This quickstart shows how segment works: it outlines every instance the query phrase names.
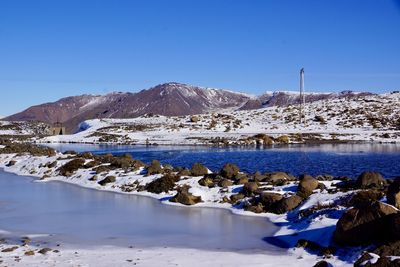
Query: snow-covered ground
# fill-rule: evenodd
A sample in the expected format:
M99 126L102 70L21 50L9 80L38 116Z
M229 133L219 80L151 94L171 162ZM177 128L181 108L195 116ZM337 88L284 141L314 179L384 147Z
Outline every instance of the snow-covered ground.
M299 107L295 105L280 107L271 107L260 109L208 114L203 114L192 116L169 117L154 115L146 115L138 118L126 119L98 119L85 121L81 125L82 131L73 135L53 136L39 140L39 142L118 143L144 144L148 143L184 145L201 144L238 144L243 145L254 144L258 142L257 138L251 138L257 134L265 134L276 138L283 135L287 135L291 143L305 142L303 140L319 141L323 140L335 142L344 140L353 141L400 142L400 93L361 96L318 101L306 105L305 112L306 124L299 124Z
M2 135L15 136L26 136L45 135L49 133L49 125L45 124L46 123L34 122L18 122L0 121L0 136Z
M18 256L23 258L18 264L49 266L54 264L62 266L75 266L81 264L85 266L109 266L116 262L121 266L133 264L129 260L140 263L144 266L159 266L161 262L166 266L177 264L181 266L230 266L234 265L261 266L276 266L278 261L286 266L313 266L317 261L322 260L321 256L308 253L302 248L295 248L297 240L302 238L317 242L323 246L328 246L337 221L344 209L327 210L304 220L295 219L301 211L316 205L329 204L339 200L348 193L341 192L330 194L325 190L316 192L292 213L279 215L268 213L257 214L235 207L228 203L221 203L221 199L228 197L241 189L242 185L231 185L226 191L218 187L210 188L199 185L198 180L202 177L186 177L176 184L183 185L191 185L190 191L193 195L202 197L203 202L196 204L196 207L208 207L229 209L236 214L252 216L263 216L280 225L280 229L275 235L276 240L286 243L289 247L286 255L279 255L267 252L247 255L230 252L207 251L177 248L157 248L153 249L139 248L132 249L112 247L78 248L71 248L61 249L61 253L50 253L46 255L24 256L25 251L37 248L29 246L20 247L13 252L2 254L2 260L9 266L13 266L15 260L14 256ZM37 182L60 181L75 184L84 187L121 193L149 196L158 199L167 205L182 205L169 202L168 198L176 194L175 190L159 194L155 194L144 191L135 191L128 192L122 189L130 186L134 189L138 185L144 185L160 177L161 175L142 176L142 169L126 173L120 169L107 172L104 176L116 175L116 182L100 186L97 181L103 178L101 173L96 181L88 180L93 177L93 171L89 169L80 169L70 177L60 176L56 170L70 160L69 155L58 154L52 157L37 157L26 155L4 154L0 155L0 167L6 171L22 175L31 175L39 178L47 177ZM350 255L333 256L325 260L336 266L351 266L358 254L348 254ZM292 182L286 185L274 187L271 192L287 194L295 193L297 189L296 182ZM336 181L325 181L324 183L329 189ZM44 166L56 161L58 166L51 168ZM12 160L16 161L14 165L7 168L7 164ZM2 245L2 249L12 246L10 245Z

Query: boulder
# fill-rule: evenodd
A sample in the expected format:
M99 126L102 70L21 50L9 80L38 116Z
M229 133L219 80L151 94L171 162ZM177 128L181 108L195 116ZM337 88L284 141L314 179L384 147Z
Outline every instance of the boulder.
M375 259L370 253L366 252L362 254L362 256L354 263L354 267L400 267L400 259L393 259L393 260L387 257L381 257L376 260Z
M379 201L384 195L384 193L376 190L363 190L356 192L351 198L348 204L348 206L358 206L363 205L366 203L370 203L375 201Z
M101 165L92 169L97 174L99 174L105 172L109 172L111 170L110 166L106 165Z
M288 174L284 172L275 172L273 173L267 174L267 176L265 180L266 181L271 184L275 186L279 186L287 184L289 181L293 180L293 177L292 177Z
M58 170L60 174L61 175L66 176L70 176L76 171L84 166L85 162L85 160L81 158L77 158L68 162L59 168Z
M387 192L387 199L388 203L396 207L396 208L400 208L400 177L397 177L389 186Z
M276 202L276 203L271 210L271 212L279 214L282 214L291 211L296 208L302 203L303 199L303 198L297 195L293 195L291 196L286 198L282 198L281 200Z
M225 178L230 179L235 179L238 174L240 170L239 167L234 164L228 163L224 165L219 174Z
M163 169L162 171L161 163L157 160L152 160L151 164L147 167L147 175L151 175L158 174L162 173Z
M167 174L166 175L151 182L146 185L145 188L148 192L159 194L163 192L167 193L169 191L174 189L175 185L175 183L179 181L180 177L175 175Z
M249 180L247 177L242 177L238 179L235 181L235 184L240 185L242 185L250 181Z
M208 170L207 167L206 167L200 163L196 163L192 166L191 171L192 176L203 176L207 174L208 174Z
M195 196L190 193L189 192L189 186L183 186L177 189L177 194L172 198L168 201L173 202L180 203L186 205L192 205L202 202L201 196Z
M14 160L10 160L6 165L6 167L9 167L14 166L17 162Z
M180 170L179 170L177 175L182 176L191 176L191 171L189 169L185 168Z
M260 213L264 212L264 208L262 204L260 203L253 203L255 204L250 203L246 203L244 207L244 210L256 213Z
M139 160L134 160L130 154L126 154L120 157L113 157L110 161L110 167L113 168L119 168L127 170L133 168L131 169L137 170L141 167L145 167L145 164ZM156 161L149 166L153 169L151 169L150 172L160 172L161 170L161 166L159 162L160 161Z
M256 182L262 182L267 179L267 175L263 174L260 174L262 173L258 171L254 173L253 178Z
M393 239L400 240L400 213L396 213L390 217L390 230L391 236Z
M282 195L278 193L268 192L263 192L260 197L260 201L263 205L266 211L270 211L277 202L283 199L283 195Z
M329 263L324 260L318 262L312 267L327 267L331 266Z
M246 183L245 183L243 187L241 192L246 196L250 196L254 195L254 193L258 190L258 186L256 182L248 182Z
M334 233L334 239L338 244L355 246L374 243L389 237L388 236L390 231L390 217L389 215L397 213L397 210L391 206L376 201L372 203L363 203L363 204L348 210L342 215L336 225L336 229Z
M218 186L225 188L233 185L233 182L231 180L225 179L221 179L218 184Z
M367 171L368 172L363 172L357 179L356 184L359 188L364 189L375 188L379 189L384 187L386 185L386 181L380 173Z
M234 204L240 200L244 199L245 197L246 196L241 193L237 193L239 194L234 194L230 196L230 200L232 204Z
M215 186L215 184L212 178L206 177L202 178L197 182L200 184L200 185L205 186L210 188Z
M382 257L389 256L395 256L399 257L400 255L400 240L396 240L396 241L386 243L379 246L372 251L373 253L378 255Z
M310 196L314 190L318 188L319 184L318 180L313 177L309 175L303 175L298 179L300 179L299 186L298 184L297 194L303 198L306 198Z
M97 183L101 185L103 186L109 183L112 183L116 181L116 177L114 176L108 176L106 177L102 180Z

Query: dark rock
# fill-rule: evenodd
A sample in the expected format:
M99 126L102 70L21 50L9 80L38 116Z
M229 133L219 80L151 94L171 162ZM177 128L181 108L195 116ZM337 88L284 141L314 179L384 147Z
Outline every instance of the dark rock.
M175 185L175 183L179 181L180 177L175 175L167 174L149 183L145 186L145 189L149 192L159 194L163 192L167 193L168 192L174 189Z
M251 196L258 190L258 186L256 182L247 182L249 183L245 183L243 187L241 192L246 196Z
M192 176L203 176L207 174L208 174L208 169L203 165L199 163L196 163L192 166L191 171Z
M276 172L268 174L267 173L267 178L263 181L265 181L275 186L281 186L286 184L290 181L293 180L294 177L292 177L288 174L284 172Z
M384 195L382 192L374 190L363 190L355 193L350 200L348 204L348 206L358 206L363 205L366 203L370 203L375 201L379 201Z
M55 168L57 165L57 161L52 161L54 162L48 163L47 162L46 167L49 168Z
M43 248L39 250L38 253L43 254L45 254L53 250L49 248Z
M12 247L6 248L0 251L3 252L12 252L17 249L18 249L18 246L14 246Z
M80 153L78 156L85 159L93 159L94 157L94 155L90 152L82 152L84 153Z
M394 239L400 240L400 213L396 213L390 217L390 236Z
M225 179L223 179L219 181L218 186L225 188L233 185L233 182L231 180Z
M230 196L231 203L234 204L240 200L244 199L245 197L246 196L241 193L237 193L239 194L234 194Z
M10 160L6 165L6 167L9 167L14 166L17 162L14 160Z
M240 185L244 184L250 181L249 180L247 177L243 177L238 179L235 181L235 184Z
M366 171L368 172L363 172L357 179L356 183L358 187L362 189L377 188L377 189L382 188L386 185L386 181L380 173Z
M387 192L387 199L388 203L394 206L399 209L400 207L400 177L397 177L389 186Z
M89 162L84 165L84 168L89 169L89 168L93 168L99 165L100 163L95 160L93 160Z
M81 158L77 158L68 162L59 168L58 170L60 174L61 175L66 176L70 176L76 171L84 166L85 162L85 160Z
M246 203L244 207L244 210L256 213L260 213L264 212L264 208L262 204L260 203L256 203L254 204L250 203Z
M97 183L101 185L103 186L109 183L112 183L116 181L116 177L114 176L108 176L106 177L102 180Z
M297 195L292 195L292 196L285 198L282 199L275 204L272 209L271 212L279 214L282 214L290 211L296 208L301 204L303 200L304 199Z
M97 167L92 169L92 170L96 172L96 174L99 174L105 172L109 172L111 170L110 166L106 165L101 165Z
M163 170L162 169L160 162L157 160L152 160L151 164L147 167L147 175L151 175L158 174L162 173Z
M142 161L133 159L131 155L130 154L126 154L120 157L113 157L110 161L110 167L113 168L120 168L125 170L130 169L137 170L141 167L144 167L145 165ZM153 161L150 167L154 168L149 171L151 172L155 172L160 171L161 167L159 162L155 162L153 166Z
M194 196L188 191L190 187L188 186L182 186L177 189L178 192L177 193L174 197L170 199L170 202L175 202L180 203L186 205L194 205L200 202L202 202L202 200L200 196Z
M365 265L360 265L363 263L372 259L374 258L367 252L364 252L358 260L354 263L354 267L360 267Z
M267 192L263 192L260 197L260 201L263 205L266 211L270 211L274 206L277 202L283 199L283 195L282 195L278 193Z
M379 246L375 249L372 252L382 257L383 256L400 256L400 240L396 240L396 241L383 244Z
M228 163L224 165L219 174L225 178L230 179L235 179L240 170L239 167L234 164Z
M313 190L317 189L319 184L318 180L309 175L303 175L299 177L300 181L298 187L298 192L297 194L303 198L307 198L308 197L312 194Z
M189 169L185 168L185 169L180 170L177 175L182 176L191 176L191 171Z
M354 246L374 243L380 240L384 240L389 237L390 228L389 224L390 217L388 216L397 212L397 210L393 207L380 202L374 202L372 203L365 203L357 207L352 208L346 211L341 217L337 223L335 232L334 233L334 240L341 245L350 245Z
M329 267L330 265L329 263L323 260L318 262L313 266L316 267Z
M212 178L206 177L202 178L197 182L201 185L204 186L211 188L215 186L215 184Z
M255 174L254 172L253 179L257 182L262 182L266 180L267 179L267 175L263 174L261 174L258 170Z

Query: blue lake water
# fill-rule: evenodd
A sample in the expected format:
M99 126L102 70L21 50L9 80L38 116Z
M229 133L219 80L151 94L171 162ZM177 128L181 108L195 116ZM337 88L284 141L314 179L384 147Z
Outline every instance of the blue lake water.
M248 172L263 171L261 172L284 171L289 172L295 175L306 173L313 175L326 174L341 176L357 177L362 172L368 170L381 172L385 177L390 178L400 176L400 144L335 144L313 145L294 145L262 149L252 148L223 148L197 147L175 147L161 146L157 147L100 145L60 144L51 146L61 151L74 150L79 152L88 151L99 154L110 153L117 155L126 153L130 153L135 158L148 163L155 158L166 164L170 164L174 166L191 167L196 161L204 164L213 171L219 170L224 164L229 162L237 164L243 171Z

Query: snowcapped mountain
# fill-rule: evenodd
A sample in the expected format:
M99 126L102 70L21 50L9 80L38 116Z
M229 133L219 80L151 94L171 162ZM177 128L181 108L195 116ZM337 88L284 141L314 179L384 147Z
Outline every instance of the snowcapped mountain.
M86 120L105 118L134 118L146 114L155 114L167 116L178 116L208 113L228 109L232 111L237 110L248 110L276 106L285 106L299 103L300 99L298 92L269 92L257 97L241 93L225 90L199 87L173 82L169 82L136 93L122 92L116 92L104 95L82 95L63 98L55 102L33 106L21 112L5 118L10 121L38 121L50 123L62 122L66 127L68 132L73 132L77 130L80 123ZM349 91L338 93L306 93L306 102L310 103L321 100L351 97L362 94L368 95L370 93L356 93Z
M6 120L15 121L41 121L50 123L61 122L66 126L68 131L74 131L81 122L88 119L101 118L130 118L139 116L150 113L171 116L187 115L204 113L227 108L238 109L251 98L248 95L219 89L212 89L199 87L178 83L165 83L137 93L113 93L101 96L87 95L68 97L64 98L52 103L46 103L41 105L33 106L19 113L7 117Z

